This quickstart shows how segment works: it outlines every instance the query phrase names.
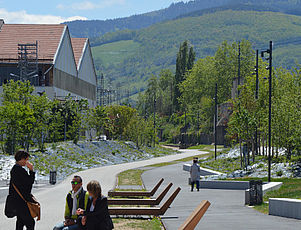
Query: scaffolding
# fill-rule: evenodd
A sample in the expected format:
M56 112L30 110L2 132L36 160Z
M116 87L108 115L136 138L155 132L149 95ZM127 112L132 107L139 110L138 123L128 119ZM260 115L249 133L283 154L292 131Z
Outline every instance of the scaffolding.
M38 72L38 40L34 43L18 44L18 67L20 71L19 80L24 81L28 80L32 82L35 86L39 84L38 79L39 79Z

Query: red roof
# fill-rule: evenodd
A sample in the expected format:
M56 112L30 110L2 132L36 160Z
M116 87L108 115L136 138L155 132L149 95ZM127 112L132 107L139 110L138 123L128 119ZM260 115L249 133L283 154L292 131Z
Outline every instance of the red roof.
M64 29L66 25L60 24L53 25L51 24L3 24L3 25L0 31L0 59L18 59L18 44L34 43L38 40L38 56L39 60L48 59L53 61L55 55L59 45Z
M87 38L71 38L71 41L73 50L76 63L76 64L78 68L80 57L81 59L84 49L83 51L86 42L87 40Z

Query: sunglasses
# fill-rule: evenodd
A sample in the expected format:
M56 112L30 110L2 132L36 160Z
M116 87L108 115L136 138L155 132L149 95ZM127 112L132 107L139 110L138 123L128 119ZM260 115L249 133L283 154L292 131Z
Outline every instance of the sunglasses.
M80 183L76 181L71 181L72 186L73 185L76 185Z

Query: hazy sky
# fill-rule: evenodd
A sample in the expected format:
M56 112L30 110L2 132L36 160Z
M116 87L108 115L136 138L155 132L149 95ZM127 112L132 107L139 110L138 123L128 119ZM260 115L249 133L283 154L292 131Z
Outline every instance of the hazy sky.
M65 0L61 1L55 0L0 0L0 18L3 19L7 23L58 23L78 19L111 19L121 17L131 16L131 15L143 13L168 7L172 3L182 1L180 0ZM187 2L189 0L183 0L183 2Z

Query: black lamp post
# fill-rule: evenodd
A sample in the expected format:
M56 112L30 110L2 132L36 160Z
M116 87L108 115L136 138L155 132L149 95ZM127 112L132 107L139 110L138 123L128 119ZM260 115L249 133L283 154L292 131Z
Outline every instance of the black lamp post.
M215 129L214 128L215 137L215 159L216 161L217 153L217 82L215 85L215 117L214 121L215 125L214 123Z
M153 123L154 127L154 147L155 145L156 131L156 93L154 96L154 112L153 110L154 114L154 125Z
M240 94L239 85L240 87L240 77L241 79L240 73L241 55L240 43L239 41L239 46L238 61L238 83L237 81L238 87L237 85L238 91L238 98Z
M259 51L257 49L256 51L256 62L255 69L256 79L256 83L255 96L256 102L258 99L258 93L259 83L258 68L259 68L258 65L258 58L259 54L258 56ZM257 127L256 125L255 134L255 152L257 156L258 154L258 138L257 134L258 135Z
M272 41L270 41L270 44L269 49L265 50L266 51L261 51L261 57L264 57L264 53L268 53L269 55L269 57L265 60L269 60L269 66L265 68L269 70L269 115L268 136L269 147L268 160L268 182L272 181L271 180L271 106L272 100L271 102L272 90Z

